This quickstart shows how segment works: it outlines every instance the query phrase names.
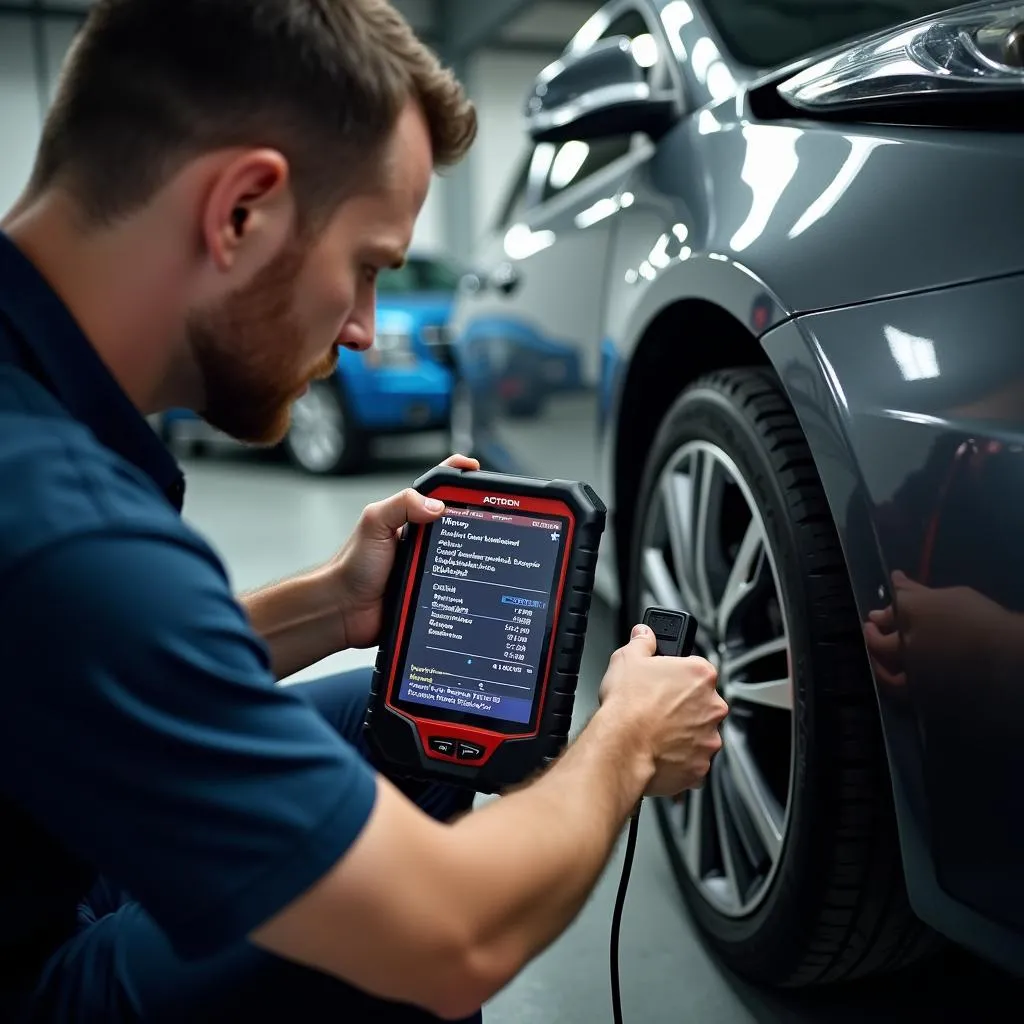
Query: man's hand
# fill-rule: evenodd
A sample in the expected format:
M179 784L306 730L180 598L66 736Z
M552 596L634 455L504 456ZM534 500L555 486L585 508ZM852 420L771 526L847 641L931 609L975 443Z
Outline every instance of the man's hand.
M363 511L352 536L328 567L332 588L336 592L340 631L339 648L368 648L378 643L382 625L382 601L393 564L400 532L407 523L423 524L435 521L443 513L443 502L427 499L410 487L387 499L368 505ZM442 464L457 469L475 471L481 469L478 460L454 454Z
M600 689L601 710L630 725L635 732L635 742L649 753L654 765L654 775L646 791L649 796L675 796L685 790L699 787L710 770L711 759L723 746L719 729L728 712L728 706L716 690L717 672L709 662L699 657L679 658L656 656L657 642L652 630L642 625L634 628L630 642L613 654Z
M432 821L379 777L375 808L363 833L334 870L253 935L254 942L278 955L338 976L373 994L422 1006L448 1019L469 1015L496 993L571 924L599 880L625 824L643 793L666 796L700 784L720 743L718 727L728 709L715 690L715 669L700 658L657 657L654 635L644 626L631 642L613 656L602 686L602 706L555 764L521 788L447 826Z
M429 506L422 496L411 489L366 507L352 537L335 558L325 565L241 597L253 628L268 645L275 675L279 680L348 647L366 648L375 645L380 634L383 596L394 558L399 531L407 522L425 523L437 519L443 509ZM455 454L443 464L456 469L479 470L478 461Z

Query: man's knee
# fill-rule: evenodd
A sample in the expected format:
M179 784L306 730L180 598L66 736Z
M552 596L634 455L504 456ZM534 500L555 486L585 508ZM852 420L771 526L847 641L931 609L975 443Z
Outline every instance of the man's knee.
M366 761L392 781L394 785L426 813L438 821L449 821L471 810L475 794L471 791L437 783L394 777L389 774L386 766L375 763L363 735L363 728L373 669L366 667L293 685L298 693L313 705L341 736L355 748Z
M373 668L366 667L290 685L290 689L313 706L324 719L348 742L366 756L365 744L362 738L362 729L369 697Z

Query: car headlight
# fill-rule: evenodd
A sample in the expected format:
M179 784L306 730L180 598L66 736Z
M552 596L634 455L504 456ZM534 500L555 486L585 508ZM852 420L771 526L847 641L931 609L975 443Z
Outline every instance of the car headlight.
M793 106L811 110L841 108L860 103L968 94L978 91L998 92L1024 88L1024 3L978 3L922 19L879 34L811 65L778 87L780 94Z
M382 330L377 332L373 347L365 353L366 363L372 367L408 367L416 364L416 355L413 349L411 333L403 330Z

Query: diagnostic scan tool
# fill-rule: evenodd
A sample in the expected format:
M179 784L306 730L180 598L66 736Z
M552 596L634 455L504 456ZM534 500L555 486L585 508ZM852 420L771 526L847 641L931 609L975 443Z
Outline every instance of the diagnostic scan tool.
M438 467L416 482L418 492L445 502L445 513L431 525L408 525L400 543L385 609L385 622L390 624L377 657L365 729L375 763L396 775L449 782L487 794L520 782L558 756L568 738L606 507L586 483L546 481Z

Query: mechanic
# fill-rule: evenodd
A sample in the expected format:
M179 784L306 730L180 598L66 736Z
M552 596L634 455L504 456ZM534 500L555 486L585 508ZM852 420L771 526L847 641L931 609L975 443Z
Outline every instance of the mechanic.
M183 476L144 418L168 407L190 407L239 440L268 444L283 437L290 405L311 379L331 373L339 345L362 351L372 344L375 273L401 262L435 168L461 160L476 133L476 115L458 83L383 0L99 0L69 54L26 191L0 225L0 652L7 703L0 719L0 833L0 1019L45 1022L257 1021L291 1014L305 1021L479 1019L479 1007L566 928L591 891L641 794L677 794L705 778L726 710L707 661L653 657L654 639L642 629L609 662L598 711L564 756L538 779L470 814L470 798L440 786L395 786L370 765L358 738L370 675L363 671L284 688L275 681L338 650L373 647L381 630L381 599L401 525L435 519L441 510L411 490L366 507L349 541L327 565L236 600L220 558L182 518Z

